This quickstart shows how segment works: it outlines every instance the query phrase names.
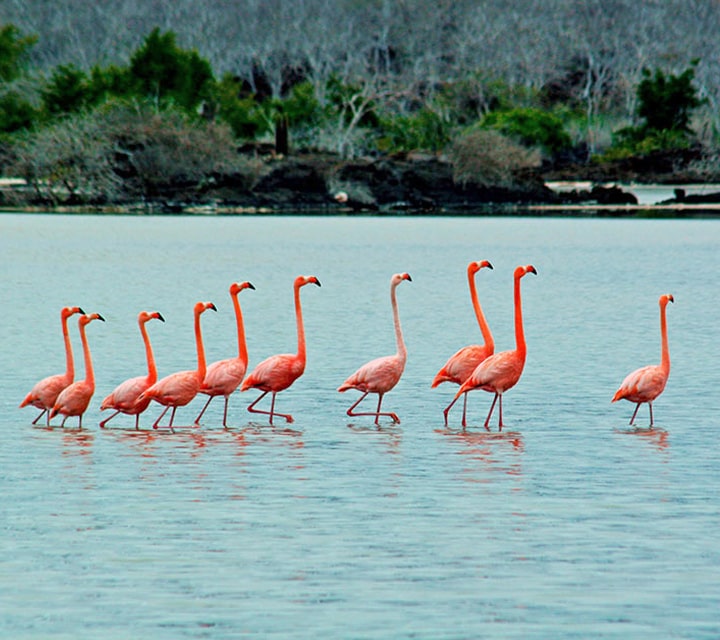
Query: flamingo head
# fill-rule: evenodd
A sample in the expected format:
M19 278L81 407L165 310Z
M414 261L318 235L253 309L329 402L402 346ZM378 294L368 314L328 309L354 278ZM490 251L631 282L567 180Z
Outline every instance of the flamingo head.
M514 276L516 279L522 277L528 273L532 273L537 275L537 271L533 265L527 265L525 266L519 266L515 269Z
M61 313L61 319L64 320L77 313L81 314L85 314L82 308L77 306L73 306L71 307L66 307L62 308Z
M674 299L673 295L669 294L662 294L659 299L659 303L661 307L666 307L668 303L669 302L674 303Z
M207 310L210 309L217 311L216 306L211 302L197 302L194 306L194 312L197 316L203 313Z
M99 320L104 322L106 320L98 313L92 313L90 314L84 314L80 316L79 321L79 326L84 327L94 320Z
M407 273L397 273L392 276L391 281L391 286L397 286L401 282L405 280L412 281L411 276Z
M138 315L138 323L143 324L147 322L152 319L158 319L163 322L165 322L164 317L158 311L150 312L145 311L141 311Z
M294 282L294 287L299 288L308 284L314 284L318 286L322 286L319 280L316 276L298 276Z
M493 265L487 260L478 261L472 262L468 265L468 270L470 274L476 273L483 268L493 269Z
M255 287L250 282L246 281L245 282L239 283L236 282L231 285L229 291L232 296L238 295L242 290L247 289L251 289L255 290Z

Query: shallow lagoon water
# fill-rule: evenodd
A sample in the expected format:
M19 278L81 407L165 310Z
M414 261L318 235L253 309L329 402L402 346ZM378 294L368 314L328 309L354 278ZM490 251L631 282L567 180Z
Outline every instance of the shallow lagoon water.
M473 638L715 638L720 636L720 446L717 441L720 375L716 284L720 228L714 221L500 218L138 217L2 214L0 218L2 364L0 410L0 636L11 638L230 638L234 637ZM222 401L214 400L200 429L181 428L174 434L149 429L159 408L151 406L136 433L131 418L118 416L105 431L98 428L100 401L120 382L146 368L135 316L142 309L161 311L167 322L148 325L161 375L193 367L192 304L211 299L219 309L202 317L209 362L236 353L234 319L227 290L230 282L248 279L257 289L241 293L251 366L270 354L296 349L291 282L298 273L318 275L323 288L305 287L302 292L309 356L306 374L278 398L278 410L294 414L294 424L270 426L244 410L257 392L232 395L228 431L221 429ZM531 262L539 272L522 280L528 359L522 380L504 399L505 430L488 433L481 427L492 396L478 390L469 399L470 428L461 431L459 402L446 429L441 414L455 387L428 388L433 375L456 349L481 339L470 307L465 271L470 259L494 263L477 276L480 297L499 351L512 347L512 269ZM58 310L72 303L107 319L88 328L98 386L82 430L31 426L37 411L16 406L38 378L64 370ZM361 363L395 351L388 291L391 273L408 270L414 279L397 290L409 356L405 375L384 403L403 420L398 426L344 415L357 394L334 391ZM609 401L626 372L659 361L658 296L673 293L668 315L672 369L667 388L655 404L656 429L629 428L632 405ZM177 414L178 424L189 424L203 404L199 398ZM80 378L83 370L74 318L70 323ZM647 425L647 408L640 409L639 425Z

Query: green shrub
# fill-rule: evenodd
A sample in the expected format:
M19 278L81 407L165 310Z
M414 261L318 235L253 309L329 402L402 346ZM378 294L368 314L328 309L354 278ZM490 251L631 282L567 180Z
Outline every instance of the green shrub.
M76 112L88 106L90 95L87 74L73 65L60 65L54 69L49 81L41 90L42 103L47 114L51 116Z
M554 155L569 148L572 142L569 135L565 132L562 121L555 114L535 108L516 108L505 111L493 111L483 118L480 123L481 128L497 130L504 135L517 140L528 147L539 147L547 154Z
M386 152L403 152L415 150L440 151L445 148L450 139L450 123L442 115L428 107L424 107L415 113L407 116L398 116L381 120L380 127L381 134L376 143L379 150Z
M0 133L5 134L11 134L31 127L38 117L38 111L34 106L17 91L11 90L0 97Z
M28 56L29 51L37 41L37 36L23 36L19 28L12 24L8 24L0 28L0 80L6 82L10 82L16 79L21 75L23 66Z

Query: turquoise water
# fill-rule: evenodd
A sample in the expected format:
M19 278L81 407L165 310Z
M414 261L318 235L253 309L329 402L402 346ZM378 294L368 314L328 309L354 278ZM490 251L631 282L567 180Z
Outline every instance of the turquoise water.
M3 214L0 218L2 365L0 369L0 638L321 638L720 638L720 448L717 442L720 375L716 296L720 227L713 221L376 218L47 216ZM308 344L306 374L278 398L278 410L294 414L295 423L271 426L244 410L258 392L232 395L228 430L221 429L222 401L212 402L201 429L181 428L174 434L149 429L159 407L151 406L135 433L132 418L119 416L101 431L99 403L118 383L146 368L135 316L142 309L161 311L167 322L149 324L160 375L193 367L192 305L198 300L213 300L219 312L202 316L209 362L236 353L234 321L227 288L235 280L250 280L257 289L241 293L251 366L267 356L296 348L291 283L297 274L316 274L323 286L302 289ZM459 404L447 429L441 415L455 387L429 388L432 377L455 349L481 340L470 306L465 273L469 260L492 261L477 277L479 294L499 351L512 347L512 269L531 262L539 273L522 280L528 359L521 382L505 396L503 433L481 428L492 396L480 391L470 394L468 431L459 429ZM98 386L82 429L32 427L37 410L17 406L37 379L64 369L58 310L76 304L107 319L88 328ZM391 274L407 270L414 280L397 288L409 358L404 376L383 405L401 417L400 425L344 415L357 394L335 390L361 363L395 351L388 293ZM629 370L659 361L658 296L673 293L668 315L672 369L665 393L655 403L656 429L629 429L630 403L609 404L613 393ZM199 398L177 414L176 423L189 425L203 404ZM83 377L75 319L70 330ZM647 425L647 408L640 409L639 425Z

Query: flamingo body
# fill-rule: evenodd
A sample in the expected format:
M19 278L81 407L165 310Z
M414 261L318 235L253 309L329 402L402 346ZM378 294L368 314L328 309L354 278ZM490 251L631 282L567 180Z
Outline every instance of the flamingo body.
M661 363L657 365L649 365L636 370L627 375L612 398L612 403L624 399L637 404L630 420L630 424L633 424L639 408L641 404L647 403L649 407L650 427L654 425L652 403L664 391L670 372L670 361L667 330L666 311L667 304L674 301L673 295L665 294L659 297L661 340Z
M357 389L364 394L346 411L349 416L370 415L375 416L375 423L379 424L380 415L389 416L394 422L399 423L399 418L395 413L389 412L381 413L381 405L384 394L396 386L403 373L407 358L407 351L403 340L396 295L396 287L404 280L411 281L410 275L406 273L401 273L392 275L391 282L391 303L397 343L397 354L376 358L363 365L354 373L338 388L339 393L351 389ZM378 404L375 412L356 412L355 409L369 393L378 393Z
M494 269L489 260L470 262L467 268L468 283L471 296L471 302L482 334L485 342L483 345L470 345L462 348L452 355L436 375L431 384L432 389L444 382L449 382L460 385L465 382L481 362L494 353L494 340L479 303L475 281L475 274L485 267ZM445 425L448 425L448 414L457 399L455 397L444 410ZM467 397L467 392L464 396L462 426L466 427Z
M475 389L481 389L495 394L484 425L489 430L489 424L495 405L499 400L499 409L498 426L502 431L502 397L505 392L515 386L521 377L524 367L527 351L523 327L520 288L520 280L528 273L538 274L536 269L531 265L517 267L514 272L514 296L516 349L498 353L490 356L480 363L469 377L460 387L455 397L455 401L463 394Z
M154 318L164 322L163 316L158 312L151 312L141 311L138 316L138 322L145 347L148 366L148 375L130 378L118 385L102 402L100 410L112 409L116 410L111 416L100 422L100 427L104 427L113 418L120 413L136 416L135 427L139 429L139 415L145 411L151 402L150 398L145 396L140 401L140 396L153 384L157 381L157 371L151 346L145 325L148 321Z
M84 312L79 306L61 308L61 323L66 355L66 373L52 375L44 378L37 382L18 407L32 406L41 409L41 413L32 421L35 425L43 415L47 415L46 423L49 427L49 412L53 407L60 392L72 383L74 379L74 365L72 348L67 325L69 317L77 313L84 314Z
M209 309L218 311L212 302L197 302L194 306L194 326L198 365L197 369L177 372L169 375L156 382L140 395L138 399L141 403L147 400L153 400L166 407L153 424L153 428L157 429L160 421L169 408L173 408L168 426L172 430L175 412L178 407L187 405L195 398L199 391L206 372L206 366L205 355L200 324L200 315Z
M203 383L200 389L200 393L210 396L195 421L195 425L199 424L200 419L214 397L224 396L224 407L223 426L227 428L227 413L229 397L240 386L247 369L248 357L243 319L238 297L239 293L245 289L256 289L249 281L241 283L233 283L229 290L235 311L238 337L238 356L221 360L208 365Z
M304 372L306 364L306 349L304 328L300 298L300 289L307 284L322 285L316 276L298 276L294 281L293 287L298 343L298 350L296 354L280 354L269 357L259 363L241 384L241 392L253 388L262 391L261 395L247 407L248 411L268 415L271 426L275 415L285 418L288 423L293 423L292 415L275 412L275 402L276 394L290 387ZM272 394L270 411L258 409L254 407L268 393Z
M82 429L82 417L88 407L95 390L95 382L91 354L85 330L86 326L94 320L105 320L99 313L81 315L79 319L79 327L83 348L85 364L85 379L74 382L61 391L49 413L50 418L61 413L64 417L60 426L64 426L66 419L71 416L78 417L78 427Z

